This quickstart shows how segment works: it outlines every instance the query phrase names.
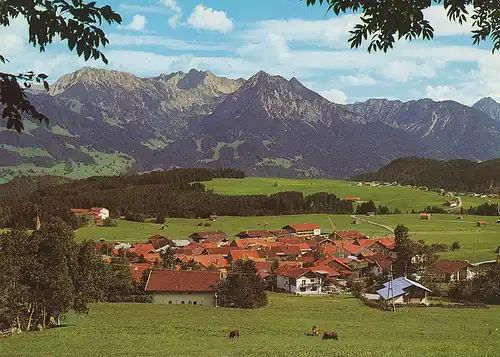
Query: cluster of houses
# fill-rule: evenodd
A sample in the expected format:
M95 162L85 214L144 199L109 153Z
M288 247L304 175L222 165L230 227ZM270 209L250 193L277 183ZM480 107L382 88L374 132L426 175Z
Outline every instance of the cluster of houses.
M320 226L313 224L291 224L276 230L248 230L240 232L232 238L222 231L195 232L185 239L169 239L159 235L151 236L146 243L133 244L100 242L96 244L96 251L106 259L112 256L126 255L131 261L132 277L138 281L142 279L144 270L150 269L145 289L152 294L155 303L217 306L217 298L214 292L214 286L220 279L224 279L233 263L241 259L254 261L260 276L269 283L270 289L279 292L298 294L327 294L346 284L348 278L358 278L369 275L378 276L389 272L393 260L391 252L394 248L395 238L371 238L357 231L338 231L328 234L322 234ZM473 276L472 265L467 262L456 262L440 260L434 263L427 272L435 281L446 282L469 279ZM401 289L391 289L392 293L396 291L399 295L389 297L397 302L412 302L427 303L427 290L420 288L420 284L405 278L401 283ZM162 253L167 249L173 249L175 260L172 269L161 269ZM379 299L388 299L383 288L378 295Z

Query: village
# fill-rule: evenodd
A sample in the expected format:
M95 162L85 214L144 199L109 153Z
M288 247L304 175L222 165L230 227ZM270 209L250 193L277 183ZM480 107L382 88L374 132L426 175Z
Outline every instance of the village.
M468 261L436 260L419 275L394 277L392 271L395 243L395 237L369 237L355 230L336 231L325 233L319 225L308 223L292 223L275 230L244 230L231 237L223 231L205 231L195 232L186 237L171 239L159 234L150 237L142 243L132 243L108 242L103 239L95 243L96 253L109 263L113 257L123 257L129 261L133 279L138 282L144 279L144 271L148 272L144 291L151 295L153 303L218 306L214 286L231 271L231 267L237 260L253 261L261 278L266 282L267 290L279 293L297 295L319 295L336 294L349 291L349 282L369 277L387 279L382 288L371 294L363 294L362 299L395 305L428 306L432 290L418 282L423 278L434 283L452 283L471 279L496 260L474 264ZM74 210L75 213L93 215L95 219L100 220L110 217L106 208L93 208L88 210ZM173 257L172 263L167 270L162 261L168 251ZM430 219L430 215L422 213L420 219ZM212 215L209 220L216 221L219 217Z

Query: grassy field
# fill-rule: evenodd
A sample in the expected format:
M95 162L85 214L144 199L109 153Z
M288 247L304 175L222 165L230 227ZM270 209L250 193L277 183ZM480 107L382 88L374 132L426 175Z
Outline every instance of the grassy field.
M10 357L95 356L115 357L138 356L214 357L229 356L266 356L270 357L287 356L301 357L310 356L364 357L371 356L381 357L432 356L454 357L497 356L500 348L500 330L488 335L489 328L500 328L500 307L488 309L399 308L396 313L384 312L367 307L348 295L336 297L305 297L295 298L282 295L270 294L270 305L263 309L251 310L144 304L94 304L89 314L81 316L69 315L66 327L31 333L0 341L0 356ZM332 330L338 333L340 341L322 341L320 337L306 337L312 325L318 325L321 330ZM240 328L241 338L232 340L228 339L228 331Z
M409 227L413 240L423 239L428 243L445 243L450 245L455 241L459 241L462 247L458 250L442 253L441 257L449 259L467 259L473 262L495 259L497 255L493 252L500 244L500 224L496 224L496 217L490 217L464 216L464 220L457 220L455 215L434 215L431 221L422 221L416 214L367 217L370 221L386 225L394 229L399 224L403 224ZM241 231L249 229L275 229L280 228L290 223L318 223L325 232L331 232L332 228L328 220L328 215L292 215L290 216L239 217L223 216L217 222L213 222L211 227L198 227L197 224L208 222L204 220L171 218L167 219L168 229L161 231L159 225L151 223L137 223L125 221L118 221L118 227L113 228L95 227L87 227L74 232L78 241L89 239L96 240L104 237L107 241L134 242L142 242L151 235L158 234L173 238L182 238L199 231L222 230L231 236ZM330 215L338 230L357 230L372 237L383 237L392 235L389 231L381 227L365 223L354 225L349 215ZM479 219L484 220L488 223L486 227L478 228L474 225Z
M183 238L195 232L219 230L225 232L231 236L241 231L251 229L277 229L291 223L318 223L325 231L333 231L328 220L328 215L290 215L288 216L239 217L224 216L219 218L218 222L211 222L211 227L198 227L197 224L207 222L207 220L199 219L192 219L170 218L167 219L168 228L164 231L160 230L161 226L153 223L137 223L125 221L118 221L118 227L113 228L95 227L88 227L80 229L75 232L76 237L79 241L87 239L98 239L102 237L110 241L131 242L139 242L154 234L161 234L168 237L177 238ZM356 225L352 224L352 218L347 215L332 215L331 217L338 229L357 229L372 235L384 235L389 232L380 227L367 224Z
M410 212L413 210L423 210L427 205L438 206L442 206L446 198L435 192L428 192L421 190L412 189L407 187L380 187L358 186L353 182L349 182L337 180L318 179L312 180L286 179L249 177L244 179L216 179L202 183L208 188L215 190L215 193L235 195L262 194L269 195L277 192L288 191L299 191L305 194L310 194L318 192L328 192L333 193L342 198L351 196L359 197L364 201L372 200L378 205L383 205L393 209L397 208L403 212ZM468 197L463 197L463 206L467 208L471 206L477 206L487 201L487 199ZM495 202L500 202L500 200L495 200ZM278 184L277 188L274 183Z

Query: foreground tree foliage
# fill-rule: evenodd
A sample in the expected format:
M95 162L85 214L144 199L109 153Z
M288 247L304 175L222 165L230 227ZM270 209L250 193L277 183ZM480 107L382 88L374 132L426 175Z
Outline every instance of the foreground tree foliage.
M30 234L24 228L16 228L0 235L0 330L14 328L20 331L31 331L56 325L67 312L71 310L81 313L88 313L88 303L100 301L136 301L147 302L151 300L140 291L140 284L132 281L130 265L128 261L117 258L110 264L106 263L96 254L94 243L89 241L78 244L74 242L74 234L70 226L57 217L43 224L40 230Z
M230 270L227 279L221 280L216 288L218 306L226 307L243 308L249 309L258 308L266 306L268 302L267 295L265 289L266 284L259 275L255 262L251 260L236 260Z
M490 39L493 45L492 52L500 49L500 19L499 4L497 0L456 0L452 1L442 0L313 0L306 0L307 6L325 3L330 11L337 15L353 12L361 12L361 23L358 24L349 32L351 36L348 41L353 49L360 47L364 41L369 41L368 52L380 50L386 52L393 47L395 42L402 39L409 40L420 38L430 40L434 37L434 29L429 21L425 17L422 11L434 5L444 6L449 21L463 24L468 21L472 23L472 36L473 44L477 44Z
M492 304L500 304L500 262L498 262L485 272L476 276L471 280L467 281L463 281L455 285L450 289L449 296L453 298L456 298L461 300L477 302L477 301Z
M82 0L73 0L69 1L61 0L2 0L0 4L0 25L7 27L14 18L21 17L25 19L29 25L28 42L42 52L56 39L60 39L68 45L70 51L76 50L78 57L83 56L86 61L92 57L96 60L100 59L107 64L108 60L99 49L109 43L104 31L100 27L104 22L111 24L115 23L120 24L122 20L119 14L115 13L109 5L98 7L95 1L87 3ZM22 114L26 114L36 120L48 122L48 118L37 110L30 102L25 92L34 82L43 83L45 90L49 91L49 86L46 80L48 76L44 74L36 74L31 71L24 73L6 73L0 71L0 102L3 108L2 118L7 119L7 128L13 128L20 133L23 129ZM8 53L0 53L0 62L5 64L8 60Z

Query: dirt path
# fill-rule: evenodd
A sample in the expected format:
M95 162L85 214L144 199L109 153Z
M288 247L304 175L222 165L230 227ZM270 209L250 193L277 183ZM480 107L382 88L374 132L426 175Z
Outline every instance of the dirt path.
M359 220L362 222L377 226L381 227L391 232L392 233L394 233L394 228L393 228L389 226L374 222L366 220L366 219L359 217L361 216L351 215L351 218L358 220Z

